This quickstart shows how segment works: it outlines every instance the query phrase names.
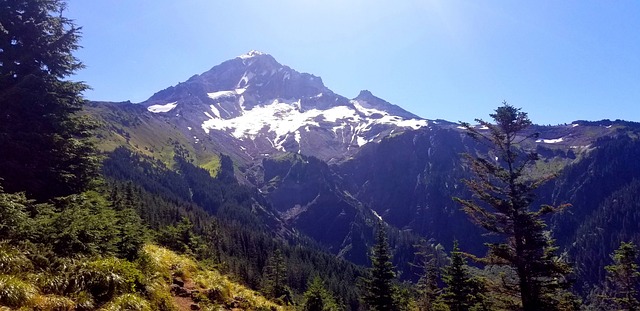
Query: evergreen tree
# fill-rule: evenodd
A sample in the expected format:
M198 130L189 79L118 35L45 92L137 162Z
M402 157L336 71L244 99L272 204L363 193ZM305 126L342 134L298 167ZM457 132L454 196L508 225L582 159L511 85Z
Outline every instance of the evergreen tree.
M365 282L365 292L364 300L371 310L378 311L383 311L398 310L397 306L394 300L394 292L393 281L395 278L394 268L391 261L392 257L389 247L388 240L382 222L378 222L376 234L376 243L372 249L372 253L370 258L372 265L369 271L369 275Z
M438 268L436 262L434 258L430 258L426 263L424 270L424 274L420 278L417 285L418 293L418 303L420 310L432 310L432 307L436 301L439 296L438 278L439 278Z
M441 245L434 246L426 244L426 241L422 240L420 244L416 246L420 249L416 254L420 259L421 262L416 266L422 270L422 272L417 283L417 292L418 296L417 301L418 308L425 311L434 310L434 305L439 297L440 293L439 285L438 285L440 277L438 255L433 252L437 252Z
M340 310L333 296L326 290L320 277L316 276L309 282L308 287L304 294L304 301L303 310L308 311L335 311Z
M64 80L83 66L71 53L78 48L79 30L71 20L62 16L66 2L59 0L1 0L0 5L0 111L0 181L7 192L26 191L28 196L41 200L77 193L83 190L96 175L97 162L92 145L87 141L89 125L76 115L84 103L81 94L87 88L86 84Z
M640 274L637 263L638 257L638 250L636 244L622 242L620 246L611 257L615 263L605 267L607 274L608 295L610 300L614 302L618 310L626 310L631 311L640 310L640 303L639 299L640 287Z
M284 302L290 302L289 292L286 285L287 275L287 270L282 253L280 249L276 249L272 256L267 261L267 263L264 269L264 289L267 294L272 297L284 300Z
M465 258L459 248L457 239L451 252L451 264L443 269L443 280L446 285L442 298L449 307L450 311L463 311L468 310L481 304L482 300L481 294L479 291L479 281L471 276L468 270Z
M503 242L488 244L489 250L488 256L484 259L485 263L510 266L516 273L518 280L514 287L520 299L524 311L545 310L555 310L558 305L556 298L562 296L557 294L569 286L566 277L571 271L570 267L555 255L557 248L546 229L546 225L542 217L563 207L554 207L544 204L537 212L530 209L536 188L553 177L534 178L529 174L531 167L539 157L536 153L523 150L521 143L530 138L537 137L537 134L527 134L523 132L532 124L526 113L504 102L491 116L495 124L478 119L476 121L483 127L477 128L467 123L462 123L471 137L489 148L489 153L485 156L464 155L475 177L464 181L475 197L475 199L455 199L475 223L492 233L502 237Z

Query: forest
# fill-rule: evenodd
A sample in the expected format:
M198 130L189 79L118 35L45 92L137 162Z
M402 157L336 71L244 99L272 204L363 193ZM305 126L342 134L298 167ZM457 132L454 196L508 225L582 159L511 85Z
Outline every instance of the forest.
M525 142L539 138L527 113L503 101L490 115L491 121L475 120L488 131L480 131L475 124L461 123L467 137L482 148L461 155L465 173L462 183L469 195L450 198L479 234L473 239L485 241L471 252L457 242L470 232L460 232L448 251L444 242L366 218L360 232L373 242L361 245L368 255L359 265L334 254L326 245L292 228L268 199L256 188L238 180L232 157L219 153L220 164L216 174L195 164L187 148L177 143L173 147L173 166L120 145L111 152L99 152L95 145L97 122L81 112L87 103L81 94L91 86L67 79L84 66L73 54L80 46L81 28L63 15L66 3L60 0L0 1L0 262L0 310L455 310L640 310L640 275L637 244L638 222L640 183L637 178L639 149L638 138L602 139L590 157L559 174L535 171L540 155ZM570 200L556 200L538 194L553 180L569 180L595 168L599 171L577 190L571 182L559 186ZM600 203L579 201L590 193L602 190L598 180L609 179L611 195ZM571 214L572 205L584 206L589 214ZM619 174L616 165L625 165L629 174ZM610 227L611 223L622 224L624 232ZM567 228L577 228L574 238Z

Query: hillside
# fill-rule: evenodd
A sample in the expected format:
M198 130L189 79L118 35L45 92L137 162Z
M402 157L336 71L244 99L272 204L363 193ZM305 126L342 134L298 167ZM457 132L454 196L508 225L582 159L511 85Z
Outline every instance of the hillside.
M575 121L569 124L537 125L524 110L505 102L475 124L426 119L363 90L352 100L329 89L320 77L287 67L265 52L251 51L156 92L141 102L89 102L81 96L91 86L71 79L85 65L72 54L80 47L81 28L64 15L67 5L64 0L0 1L0 310L79 311L151 310L168 311L192 310L419 311L503 310L518 311L637 310L640 306L640 161L640 123L619 120Z
M208 268L188 257L148 243L143 249L138 261L131 263L112 257L107 257L70 261L64 270L55 270L46 275L36 274L31 269L35 264L18 249L3 245L0 259L3 264L3 271L10 271L0 277L0 286L2 290L0 297L0 310L150 310L230 310L234 309L253 310L293 310L276 304L265 298L261 294L232 281L215 269Z
M282 239L300 234L311 239L333 254L358 264L368 264L367 252L373 241L373 225L379 218L405 235L407 240L393 246L400 250L396 263L408 279L413 273L407 263L413 260L415 250L411 245L423 238L432 239L448 247L461 233L470 237L459 241L462 249L477 255L484 253L482 231L470 221L451 198L469 196L461 180L469 176L461 157L462 153L482 154L486 149L470 140L458 124L441 120L429 121L420 118L365 91L351 101L328 90L317 76L301 73L278 63L268 54L252 52L215 67L180 84L158 92L141 104L121 103L91 103L84 112L100 121L96 143L105 152L112 152L119 145L160 162L169 169L184 170L179 157L204 169L214 178L221 172L221 160L228 155L232 163L226 174L252 190L251 195L261 207L254 210L253 223L264 223ZM533 126L520 134L524 137L537 133L536 139L523 140L523 147L533 150L541 157L529 174L534 178L551 174L559 177L539 189L537 202L559 204L570 203L574 206L553 219L553 232L561 246L568 250L578 239L580 229L590 218L595 205L624 187L638 174L632 170L614 186L604 184L607 179L593 179L570 172L583 170L603 152L613 157L633 158L630 150L608 151L616 144L626 145L637 140L638 124L631 122L602 120L597 122L577 121L570 124L550 126ZM579 271L599 271L619 240L615 239L599 252L597 265L586 266ZM583 184L589 180L598 191L585 191L577 197L569 185ZM590 284L603 279L585 274L583 281ZM407 120L423 120L420 127L405 126ZM299 128L309 128L309 136L297 136ZM227 217L201 202L205 209L221 217ZM337 127L359 129L349 133L337 131ZM316 91L325 95L312 99ZM366 137L363 144L352 143ZM166 192L176 185L165 185ZM132 177L119 176L123 182ZM625 236L631 237L635 233L628 231ZM194 189L187 182L183 187Z

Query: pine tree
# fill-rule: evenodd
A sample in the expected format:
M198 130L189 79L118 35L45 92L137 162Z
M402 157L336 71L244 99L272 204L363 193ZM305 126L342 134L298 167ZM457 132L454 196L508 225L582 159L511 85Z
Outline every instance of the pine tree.
M373 247L370 258L372 265L369 271L369 275L365 282L365 292L364 300L371 310L378 311L384 311L397 310L397 306L394 300L394 292L393 281L395 278L394 268L391 261L392 257L389 247L388 240L382 222L378 222L376 233L376 243Z
M549 176L537 179L530 176L531 167L538 158L536 153L523 150L521 143L530 138L537 137L537 134L525 134L525 130L532 124L526 113L504 102L491 116L495 124L478 119L476 120L486 131L481 130L466 123L462 123L471 137L489 148L489 153L485 156L464 155L475 177L464 182L476 198L472 199L455 199L475 223L492 233L502 237L503 243L488 243L489 251L484 261L489 264L505 265L511 267L518 276L518 283L513 287L520 298L524 311L545 310L553 310L557 308L558 291L562 291L569 285L566 281L566 277L572 269L555 255L557 248L550 236L542 217L563 207L553 207L545 204L538 211L532 211L531 206L536 188L554 176Z
M443 280L446 285L444 291L443 298L452 311L457 311L468 310L471 305L471 297L470 276L467 269L465 260L459 248L457 240L454 242L454 246L451 252L451 264L443 269Z
M92 145L87 141L89 125L76 115L84 103L81 94L87 88L86 84L64 80L83 66L71 53L79 47L80 29L69 19L62 16L66 3L61 0L1 0L0 5L0 112L0 177L0 181L7 192L26 191L28 196L41 200L82 192L97 173L97 162Z
M482 297L480 281L472 276L469 272L463 253L460 250L456 239L451 254L451 263L443 269L443 280L446 285L442 298L449 307L450 311L462 311L469 310L473 307L479 308L482 303Z
M326 290L320 277L316 276L310 281L307 289L304 294L304 301L303 310L308 311L335 311L339 310L338 306L333 296Z
M274 298L282 299L286 302L290 300L288 289L286 285L287 275L287 270L282 253L280 249L276 249L272 256L267 260L267 264L264 268L264 284L263 286L268 295Z
M420 277L417 283L417 293L418 295L417 302L419 310L429 311L434 309L434 305L439 297L440 291L438 283L440 278L439 258L436 252L443 246L439 245L435 246L431 245L427 245L426 241L422 240L420 244L416 245L419 250L416 254L421 262L416 266L422 270Z
M420 278L417 285L419 297L418 298L418 303L420 310L431 310L433 305L436 301L439 296L438 277L439 277L438 268L434 258L430 258L426 263L424 270L424 274Z
M615 263L605 267L607 274L607 290L609 298L616 305L619 310L624 310L633 311L640 310L640 274L637 263L638 257L638 250L636 244L622 242L620 246L611 257Z

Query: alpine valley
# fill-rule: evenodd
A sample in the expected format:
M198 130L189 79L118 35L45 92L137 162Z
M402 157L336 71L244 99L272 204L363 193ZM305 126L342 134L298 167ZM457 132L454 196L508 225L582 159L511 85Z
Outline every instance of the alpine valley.
M486 152L486 147L471 139L460 124L451 121L425 119L386 101L365 90L352 100L326 88L320 77L300 72L279 63L269 54L252 51L214 67L183 82L159 91L141 103L121 102L89 102L83 112L96 121L95 143L104 155L103 173L107 180L159 202L156 206L180 206L163 212L169 214L179 210L195 219L213 217L223 226L250 226L254 231L267 233L269 241L291 245L288 260L294 260L293 249L306 247L328 254L323 260L337 262L335 276L356 278L359 268L350 264L367 266L376 224L380 219L387 225L395 265L403 280L416 280L415 261L418 243L427 244L435 253L449 251L457 238L462 251L483 256L490 237L469 219L452 197L472 197L462 181L471 175L460 154ZM600 120L549 126L532 125L523 135L540 133L522 144L539 154L532 177L555 173L555 177L538 188L535 206L543 204L572 204L564 211L549 218L547 222L561 252L575 268L576 291L586 295L588 288L605 280L604 266L610 264L610 255L622 241L640 242L640 124L635 122ZM230 256L220 260L247 285L257 287L260 265L253 265ZM304 289L309 272L290 273L290 283ZM244 236L231 239L229 243L260 243ZM230 254L224 239L218 239L222 253ZM345 302L353 307L358 299L346 297ZM149 223L161 226L162 220L148 219ZM338 284L328 284L332 290L340 291ZM488 129L476 127L481 133Z

